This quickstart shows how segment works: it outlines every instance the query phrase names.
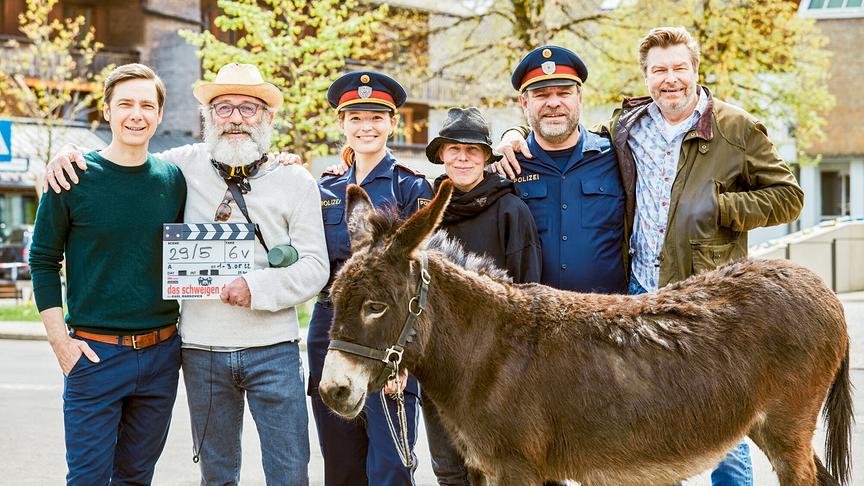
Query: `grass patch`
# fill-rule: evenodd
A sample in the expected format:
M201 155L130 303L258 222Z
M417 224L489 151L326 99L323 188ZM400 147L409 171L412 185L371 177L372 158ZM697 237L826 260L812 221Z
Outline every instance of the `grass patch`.
M31 304L18 304L11 306L0 306L0 321L28 321L41 322L40 316L35 304L29 303Z

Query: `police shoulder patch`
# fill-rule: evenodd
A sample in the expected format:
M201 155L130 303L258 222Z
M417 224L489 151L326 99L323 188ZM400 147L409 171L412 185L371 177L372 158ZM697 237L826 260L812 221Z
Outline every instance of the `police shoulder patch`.
M427 206L431 203L431 199L423 198L418 198L417 201L418 206L417 209L419 210Z

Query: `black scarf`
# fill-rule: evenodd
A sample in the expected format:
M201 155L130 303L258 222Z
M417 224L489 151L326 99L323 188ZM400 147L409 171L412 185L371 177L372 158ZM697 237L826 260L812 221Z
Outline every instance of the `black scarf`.
M246 165L237 167L222 163L211 158L211 163L220 175L226 182L230 181L234 181L243 193L247 193L252 190L247 177L253 177L263 165L267 162L268 158L267 154L263 154L261 158L256 161Z
M466 193L454 187L451 198L442 219L443 224L454 224L464 220L472 218L481 213L494 204L502 197L509 193L518 194L515 183L497 174L484 171L484 179L476 186ZM435 180L435 189L436 193L440 185L448 176L444 174Z

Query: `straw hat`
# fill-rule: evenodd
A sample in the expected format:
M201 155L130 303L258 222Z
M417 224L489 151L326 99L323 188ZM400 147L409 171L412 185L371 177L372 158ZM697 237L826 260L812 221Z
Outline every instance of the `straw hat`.
M193 94L200 103L206 105L218 96L226 94L235 94L251 96L263 100L271 109L276 110L283 104L283 93L274 85L264 81L260 72L256 66L249 64L229 63L222 67L218 72L214 82L198 84L193 90Z

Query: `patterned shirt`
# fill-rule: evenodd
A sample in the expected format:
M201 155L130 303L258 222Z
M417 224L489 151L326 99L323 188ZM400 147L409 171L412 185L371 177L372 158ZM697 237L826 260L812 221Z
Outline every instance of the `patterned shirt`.
M632 129L628 142L634 156L638 174L636 186L636 212L633 232L630 241L630 252L632 256L632 275L648 292L658 291L660 263L659 258L664 242L673 182L674 182L682 143L685 136L695 125L707 106L708 98L699 90L699 99L695 110L687 119L675 125L669 124L663 117L655 102L648 106L648 116L642 116Z

